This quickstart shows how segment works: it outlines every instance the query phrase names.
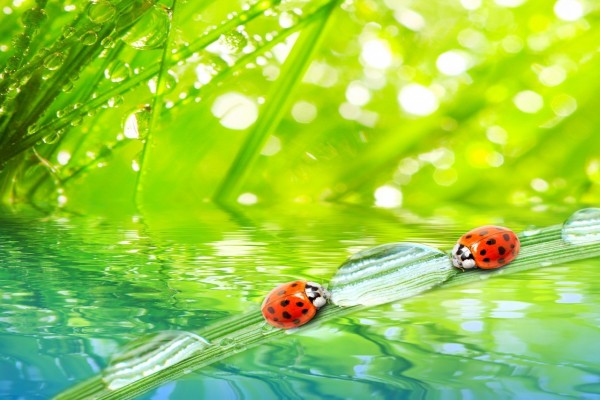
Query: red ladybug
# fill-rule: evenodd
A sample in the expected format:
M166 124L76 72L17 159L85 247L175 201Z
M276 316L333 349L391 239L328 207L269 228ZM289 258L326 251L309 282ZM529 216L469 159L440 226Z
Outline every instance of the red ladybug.
M325 305L329 296L329 292L320 285L315 283L298 280L281 285L272 290L263 302L261 309L263 315L267 322L276 327L286 329L297 327L307 323L314 317L318 309Z
M514 232L507 228L496 226L483 226L474 229L461 236L454 248L452 252L452 262L454 266L460 269L471 269L476 267L484 269L493 269L501 267L509 263L517 257L520 247L520 241Z

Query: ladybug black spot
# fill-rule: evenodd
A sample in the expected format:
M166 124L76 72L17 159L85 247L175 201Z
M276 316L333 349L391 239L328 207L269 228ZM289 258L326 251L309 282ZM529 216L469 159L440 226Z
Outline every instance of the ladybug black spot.
M494 239L490 239L486 241L487 246L488 245L492 245L496 244L496 240Z
M482 261L487 263L490 262L490 258L484 258Z
M469 234L469 235L464 236L466 237L464 238L469 239L473 236Z
M267 310L270 314L274 314L275 312L274 308L272 307L268 307Z
M498 251L500 255L504 255L506 253L506 249L502 246L499 246L498 249Z
M297 325L298 324L300 323L300 319L296 319L292 321L293 323Z
M283 307L287 307L285 306L289 305L290 301L287 299L282 301L281 300L280 305Z
M485 230L481 232L480 231L479 236L484 236L488 234L490 232L486 230Z
M298 286L298 283L295 283L291 284L291 287L295 287Z
M290 319L292 317L291 314L290 314L286 311L285 310L282 314L283 318L288 319Z
M277 322L280 320L278 318L274 318L273 321Z
M486 250L485 249L481 249L483 250L480 250L479 254L482 255L482 256L486 254Z
M504 240L509 241L510 241L510 235L505 233L504 235L503 233L503 236Z
M296 302L296 306L301 307L305 306L304 305L304 303L302 302Z
M505 259L502 258L498 260L498 263L503 264L505 263Z
M306 315L309 311L308 309L303 309L302 312L302 314Z
M511 249L514 249L515 247L514 243L513 245L512 243L510 246Z

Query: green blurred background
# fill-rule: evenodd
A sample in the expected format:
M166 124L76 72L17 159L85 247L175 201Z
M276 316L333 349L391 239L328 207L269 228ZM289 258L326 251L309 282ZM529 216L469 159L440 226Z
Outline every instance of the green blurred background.
M598 54L597 3L582 1L469 0L444 2L382 1L180 2L47 2L3 2L0 63L6 66L3 73L1 110L3 199L8 203L32 201L47 208L59 207L78 212L149 210L188 208L213 200L226 204L261 205L339 201L387 207L426 208L446 201L490 207L532 207L540 211L558 205L597 202L600 177L597 88Z

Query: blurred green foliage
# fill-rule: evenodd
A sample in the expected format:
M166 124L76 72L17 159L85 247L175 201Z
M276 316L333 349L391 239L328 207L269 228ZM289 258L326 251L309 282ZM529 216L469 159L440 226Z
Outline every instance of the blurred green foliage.
M0 189L4 203L31 201L46 208L63 207L73 211L158 209L194 206L214 200L224 204L308 203L326 200L392 207L427 207L444 201L499 206L523 206L540 212L561 204L598 202L600 198L600 116L596 72L600 69L598 20L600 5L588 0L494 0L462 0L427 2L404 0L277 0L213 2L209 1L34 1L0 1L0 164Z

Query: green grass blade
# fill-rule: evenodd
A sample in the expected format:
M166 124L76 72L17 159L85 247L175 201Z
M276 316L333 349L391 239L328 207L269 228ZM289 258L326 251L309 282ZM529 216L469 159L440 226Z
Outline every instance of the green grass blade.
M292 94L296 86L301 79L312 58L314 52L323 36L327 24L331 19L331 14L337 6L337 1L333 1L319 11L321 17L313 24L301 32L291 52L287 58L281 72L281 77L272 89L267 98L268 103L257 122L251 130L216 193L214 197L217 202L228 203L232 201L242 185L246 176L248 175L264 144L267 139L277 127L293 98Z
M209 341L212 345L201 352L148 376L142 378L118 389L111 391L102 380L102 375L96 376L58 395L55 399L68 400L89 397L108 399L127 399L134 398L167 382L180 378L191 371L207 366L244 351L294 332L271 328L265 323L259 310L254 310L245 314L235 316L216 323L195 333ZM511 275L543 267L592 258L600 256L600 243L574 245L564 241L561 236L563 225L557 225L536 231L520 234L522 247L519 257L508 266L497 270L487 271L477 270L461 273L457 271L451 275L434 290L441 290L452 286L473 284L500 275ZM314 321L298 330L308 329L312 326L368 308L364 306L356 306L343 308L329 305L320 311ZM408 283L418 288L419 282L423 282L422 293L430 290L429 280L416 277ZM403 297L403 286L398 286L398 298Z

